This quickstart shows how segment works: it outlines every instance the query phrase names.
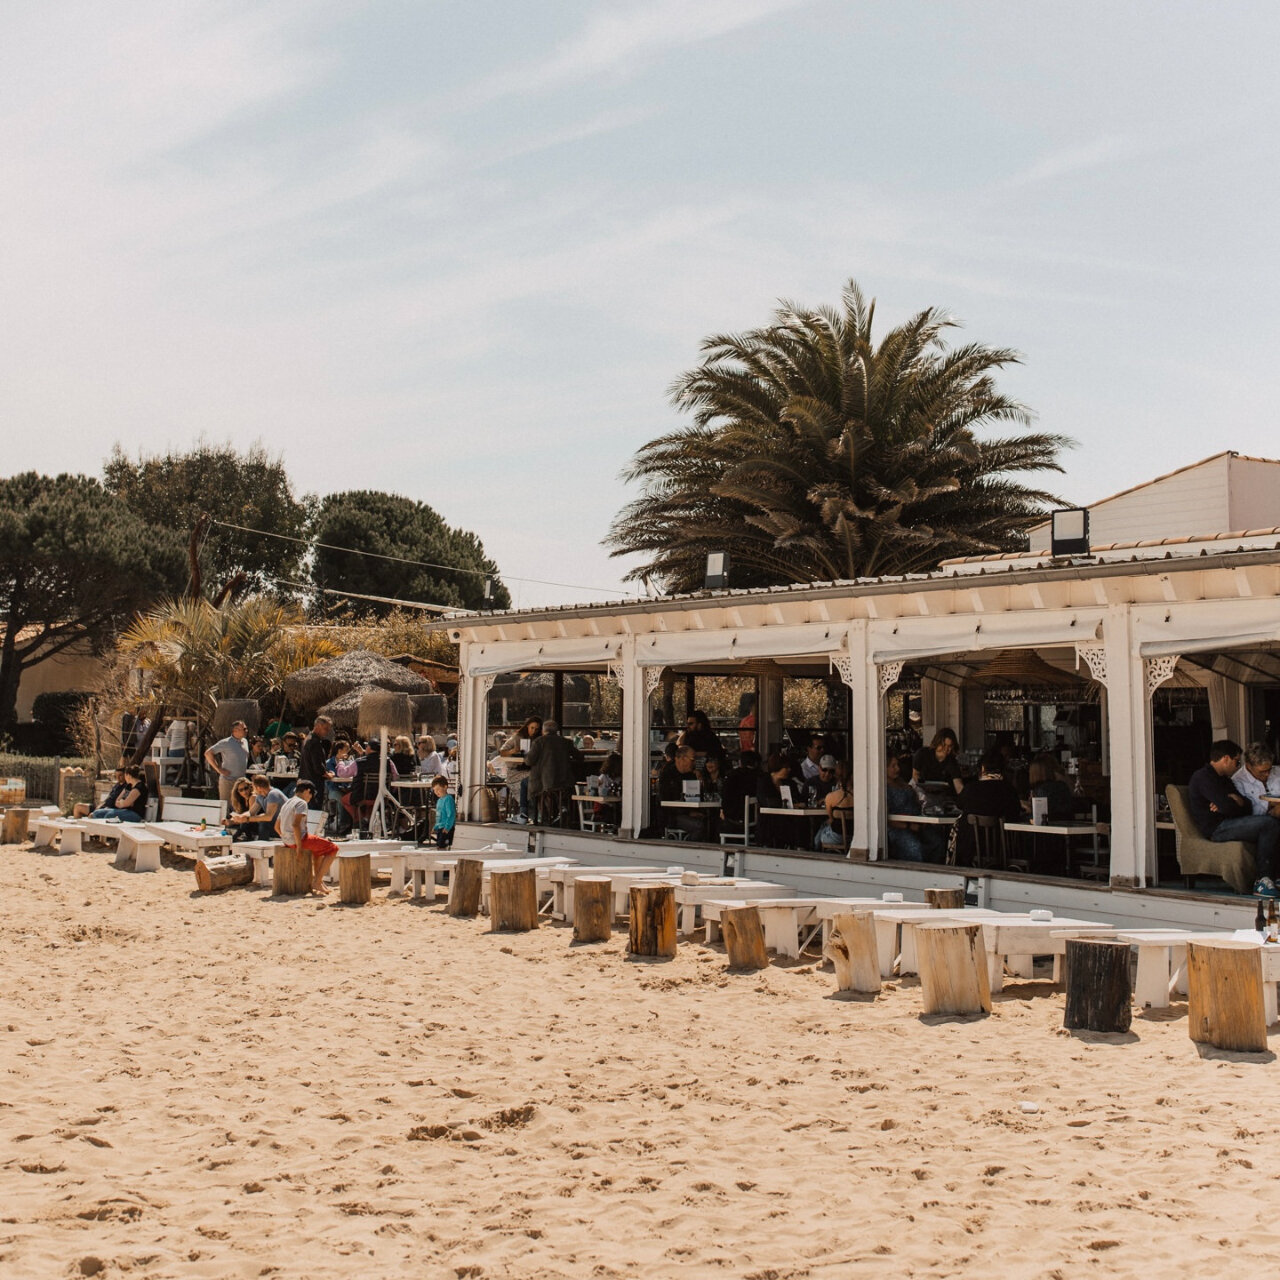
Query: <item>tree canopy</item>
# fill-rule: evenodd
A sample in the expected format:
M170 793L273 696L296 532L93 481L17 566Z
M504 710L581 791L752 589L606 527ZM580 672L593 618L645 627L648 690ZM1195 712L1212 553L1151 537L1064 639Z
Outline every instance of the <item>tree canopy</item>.
M451 527L427 504L380 491L347 491L321 499L312 527L315 544L312 573L314 586L395 600L414 601L468 608L509 607L510 595L498 577L497 567L473 533ZM360 608L385 613L395 605L360 601ZM485 576L493 576L493 598L486 606L484 591ZM433 567L403 562L425 562Z
M656 578L669 592L700 589L708 552L730 552L733 586L753 586L928 571L946 557L1015 549L1058 498L1020 480L1025 473L1060 471L1059 451L1072 442L1061 435L1032 431L1030 410L997 390L994 374L1020 358L1011 350L974 343L948 348L946 335L957 323L936 307L927 309L873 341L874 306L850 280L839 308L805 309L783 302L770 325L741 334L709 336L702 344L704 359L673 384L671 401L693 421L642 446L625 474L644 489L616 518L606 542L616 555L642 553L648 559L627 576Z
M290 538L305 538L308 512L306 503L296 498L284 462L257 443L240 454L230 444L216 445L202 442L190 450L129 458L117 444L104 468L105 486L147 523L177 531L186 539L206 512L216 520ZM235 579L240 591L276 590L278 580L297 581L307 549L298 543L214 525L208 532L199 555L206 581L206 595L214 596Z
M164 529L150 528L124 504L114 501L97 479L73 475L46 476L29 472L0 480L0 726L15 723L18 683L24 669L82 640L100 650L121 626L158 595L178 588L185 575L180 543Z

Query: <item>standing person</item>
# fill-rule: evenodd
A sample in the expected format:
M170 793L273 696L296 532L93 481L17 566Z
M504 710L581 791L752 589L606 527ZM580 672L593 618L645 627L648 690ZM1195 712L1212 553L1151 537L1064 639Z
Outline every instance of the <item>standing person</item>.
M331 753L332 721L328 716L316 716L312 730L302 745L299 761L299 779L305 778L313 783L311 808L323 809L322 799L326 781L326 765Z
M247 724L241 720L233 723L229 735L209 747L204 754L204 761L218 776L219 799L224 806L228 805L235 781L248 772L249 753L246 741L247 735Z
M281 806L277 822L277 831L282 841L288 846L308 852L312 860L311 892L320 895L329 893L323 882L338 852L337 844L321 837L308 834L307 825L308 808L315 792L314 784L309 779L300 779L296 785L294 795Z
M958 740L954 731L949 728L943 728L938 730L929 744L918 751L912 759L912 784L919 789L948 784L959 794L963 789L964 785L958 762L955 758L958 747Z
M531 744L527 758L529 769L528 799L536 811L543 795L555 795L562 799L573 791L576 775L574 757L576 750L559 732L558 722L549 719L542 725L542 733Z
M744 693L740 698L738 711L740 717L738 731L740 752L754 751L756 747L757 714L756 709L757 701L755 693Z
M744 749L739 758L739 765L726 776L721 791L721 831L734 834L742 834L746 809L745 800L757 797L761 760L759 754L752 749Z
M528 717L521 727L502 744L498 754L505 762L505 777L508 785L518 789L519 812L511 821L524 823L529 821L529 769L527 758L533 744L543 732L543 719L537 715Z
M442 851L451 849L456 825L456 801L454 796L449 793L449 779L443 775L439 775L432 781L432 790L435 797L435 813L433 835L437 848Z
M1216 740L1210 747L1208 763L1191 776L1188 788L1188 805L1192 819L1204 838L1217 842L1243 841L1255 844L1256 874L1254 896L1274 899L1279 896L1274 880L1277 853L1280 849L1280 821L1268 815L1253 813L1251 802L1233 785L1232 776L1240 767L1242 748L1232 740Z

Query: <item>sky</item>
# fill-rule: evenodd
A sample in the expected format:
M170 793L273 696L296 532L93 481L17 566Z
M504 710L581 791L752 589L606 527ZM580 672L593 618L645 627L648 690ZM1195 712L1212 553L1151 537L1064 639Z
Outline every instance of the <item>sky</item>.
M764 325L780 299L826 306L856 277L886 326L936 304L964 322L961 338L1016 348L1024 359L1000 384L1036 412L1038 425L1078 441L1052 485L1068 503L1086 502L1223 449L1280 457L1273 406L1280 400L1277 237L1280 5L1225 3L858 3L853 0L219 0L131 0L128 5L7 0L0 44L0 471L97 472L114 444L151 453L207 440L282 452L299 493L374 487L419 499L480 536L521 606L619 597L626 566L600 547L615 513L636 494L619 476L638 446L679 424L667 391L708 334Z

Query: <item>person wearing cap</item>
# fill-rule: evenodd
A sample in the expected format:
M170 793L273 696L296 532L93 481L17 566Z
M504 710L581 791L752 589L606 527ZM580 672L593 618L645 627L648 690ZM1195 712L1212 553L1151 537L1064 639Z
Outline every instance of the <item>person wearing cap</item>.
M285 845L310 853L312 862L311 893L325 896L329 891L324 884L324 879L338 853L338 846L325 838L308 833L307 820L309 806L315 791L315 786L309 779L301 778L296 784L294 794L280 808L275 828Z
M818 761L818 777L809 783L816 793L814 798L822 803L835 787L836 783L837 760L833 755L825 754Z

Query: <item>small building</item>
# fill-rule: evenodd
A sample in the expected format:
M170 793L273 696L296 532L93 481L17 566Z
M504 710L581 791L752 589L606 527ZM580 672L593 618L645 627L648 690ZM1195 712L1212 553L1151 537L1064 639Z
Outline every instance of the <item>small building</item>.
M1090 536L1094 546L1280 527L1280 461L1247 456L1231 451L1225 451L1089 504ZM1048 521L1030 530L1030 549L1043 552L1050 547L1050 525Z

